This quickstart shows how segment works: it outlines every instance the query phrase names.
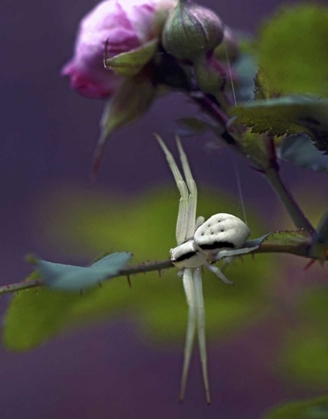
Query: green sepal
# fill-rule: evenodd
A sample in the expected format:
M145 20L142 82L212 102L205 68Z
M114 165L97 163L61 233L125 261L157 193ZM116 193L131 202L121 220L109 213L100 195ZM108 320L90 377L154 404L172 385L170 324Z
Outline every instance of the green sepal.
M158 42L156 39L151 41L136 49L126 52L117 55L112 58L106 58L105 63L106 67L113 70L121 76L134 76L138 74L142 69L153 57L157 50Z
M120 87L113 97L109 100L104 109L100 124L101 133L96 148L93 161L93 176L95 177L98 173L105 144L111 134L118 129L129 124L138 119L145 113L154 99L156 90L149 78L142 75L139 75L132 78L127 78L122 81Z

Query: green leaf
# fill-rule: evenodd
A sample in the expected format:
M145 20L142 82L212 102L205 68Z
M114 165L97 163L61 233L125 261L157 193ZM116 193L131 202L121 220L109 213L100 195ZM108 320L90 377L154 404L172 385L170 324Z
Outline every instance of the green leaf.
M267 236L261 244L260 249L261 247L265 248L266 252L270 252L270 248L272 245L272 249L276 251L276 247L279 246L280 252L290 253L303 256L308 254L308 250L312 242L313 238L307 231L300 231L281 231L275 232Z
M313 290L307 290L307 292L299 295L296 308L298 317L302 320L301 326L295 328L284 337L279 357L279 369L284 378L296 382L300 386L311 389L328 385L328 338L327 334L328 312L328 289L323 285Z
M317 398L305 400L290 402L282 404L272 408L265 414L264 418L278 419L282 418L283 419L328 419L328 396L322 396Z
M311 236L307 231L297 230L295 231L278 231L273 233L266 237L267 238L263 241L266 245L271 244L283 246L292 246L292 245L301 243L302 244L307 241L311 241Z
M254 99L257 100L263 100L272 98L277 97L281 96L280 95L268 85L263 68L260 68L256 75L254 83L255 83L254 94Z
M6 325L3 331L3 342L6 347L18 351L25 351L31 349L45 341L45 339L52 336L65 327L71 309L74 304L80 297L79 295L67 294L57 292L53 292L41 287L36 290L33 289L22 291L15 295L12 300L6 315Z
M250 102L234 107L232 111L233 115L238 116L237 120L249 127L251 127L253 132L258 133L268 132L269 135L280 136L287 134L293 134L306 133L311 137L315 145L319 150L328 151L328 99L319 99L315 97L304 97L290 96L292 97L275 98L273 99Z
M157 39L149 42L145 44L139 48L126 52L119 54L112 58L106 58L105 61L106 67L114 70L118 74L122 76L134 76L138 74L142 69L153 57L157 50L158 43Z
M310 138L305 134L295 134L297 135L292 135L284 139L279 149L279 153L278 155L280 159L290 162L298 166L318 172L328 172L328 155L318 150L313 144Z
M55 263L41 260L37 260L36 266L42 278L50 289L72 292L79 291L92 287L111 277L116 276L122 268L124 268L131 258L133 254L126 252L118 252L106 256L87 267L74 266Z
M317 290L313 290L304 295L299 302L298 308L300 313L302 317L307 319L310 323L315 325L320 328L325 333L328 321L328 289L322 287Z
M153 101L155 94L155 88L147 77L140 75L133 78L127 78L122 81L118 90L106 105L100 122L101 134L95 151L93 163L93 173L95 177L99 171L101 160L106 142L111 134L118 129L129 124L138 119L145 113Z
M328 96L327 72L328 52L327 44L328 34L328 8L323 5L315 4L303 4L293 6L288 8L284 7L279 10L274 17L267 21L263 26L260 34L258 46L258 55L260 67L264 70L267 82L271 89L286 94L296 93L301 94L314 94L322 96Z
M173 268L162 273L162 278L154 272L131 277L132 287L131 291L124 278L116 278L104 283L102 287L88 290L82 295L61 293L40 288L37 295L34 290L27 290L14 296L6 316L4 332L4 343L9 349L22 351L33 348L71 326L110 315L112 320L116 314L123 313L140 324L139 330L149 339L167 343L180 342L185 333L188 311L181 280ZM74 250L79 257L98 253L105 249L133 249L136 263L148 260L160 260L168 257L170 248L175 245L175 228L179 195L177 191L166 191L156 187L156 191L134 199L126 197L120 198L95 193L87 194L60 191L50 199L44 200L45 208L41 209L41 214L45 215L43 230L59 244L62 252ZM280 274L273 270L273 257L258 255L255 262L245 255L243 263L237 259L227 267L227 275L235 284L234 288L221 283L211 272L204 271L204 290L206 306L207 333L209 337L216 338L221 335L228 335L245 326L260 319L270 308L271 297L267 289L271 283L270 279ZM221 209L232 214L239 214L238 204L232 204L223 193L210 193L203 190L199 202L199 212L207 217ZM260 215L255 215L248 222L255 236L259 233Z
M254 165L255 165L257 169L261 170L265 170L270 164L266 151L264 147L264 143L261 135L256 134L249 131L246 131L242 139L241 143L245 152L246 156L250 156Z
M279 364L280 371L286 379L292 380L298 383L298 386L302 386L308 388L327 386L328 382L328 344L327 329L322 326L308 323L303 326L296 329L285 337L280 351Z

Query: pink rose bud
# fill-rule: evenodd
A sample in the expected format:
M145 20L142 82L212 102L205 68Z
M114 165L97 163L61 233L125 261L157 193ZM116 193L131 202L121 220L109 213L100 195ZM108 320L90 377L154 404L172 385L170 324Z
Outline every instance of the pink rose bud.
M103 63L104 48L106 43L106 54L110 57L139 48L150 41L159 38L168 13L176 5L176 0L104 0L83 18L80 25L75 46L75 55L63 68L61 74L65 76L70 76L71 87L86 96L96 98L111 97L116 91L122 78L112 70L105 70Z

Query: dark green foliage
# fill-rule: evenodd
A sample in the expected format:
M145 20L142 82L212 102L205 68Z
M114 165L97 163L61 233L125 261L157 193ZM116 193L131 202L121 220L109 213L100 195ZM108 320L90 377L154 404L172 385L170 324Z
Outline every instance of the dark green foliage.
M238 117L238 121L251 128L253 133L267 133L273 136L280 136L294 134L304 133L311 137L315 145L319 150L328 151L328 99L321 99L311 96L291 96L250 102L235 107L232 111L234 115Z

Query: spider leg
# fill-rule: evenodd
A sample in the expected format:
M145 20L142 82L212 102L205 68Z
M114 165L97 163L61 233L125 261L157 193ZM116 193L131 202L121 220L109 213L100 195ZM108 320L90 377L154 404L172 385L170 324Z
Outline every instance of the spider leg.
M223 250L218 252L215 258L215 261L219 261L220 259L228 257L232 257L250 253L251 252L259 248L259 245L252 247L248 247L232 250Z
M205 333L205 317L204 300L202 286L201 268L198 268L193 271L194 288L197 312L197 328L199 347L202 369L204 386L205 388L207 405L211 403L209 387L207 364L206 338Z
M177 145L179 152L183 170L186 182L190 193L189 197L188 216L186 236L186 239L190 238L194 235L195 229L196 216L197 200L197 186L193 178L188 161L187 157L185 153L181 144L180 137L176 136Z
M180 193L180 198L176 229L176 236L177 244L179 245L184 242L187 238L187 226L189 219L189 193L188 188L180 172L172 155L160 137L156 133L155 135L166 157L168 163L173 174L178 189ZM192 236L194 232L192 232Z
M197 217L195 225L195 231L205 222L205 218L202 216L198 216L200 217Z
M224 283L233 285L234 283L229 280L222 272L217 266L214 266L208 263L205 264L205 265L207 269L215 274L216 274L217 277L224 282Z
M183 271L183 284L187 302L189 308L188 317L188 323L187 327L184 354L184 359L181 382L179 401L182 402L184 399L185 392L188 374L192 352L193 345L196 331L196 319L197 315L196 310L196 305L194 285L193 276L192 270L185 268Z

